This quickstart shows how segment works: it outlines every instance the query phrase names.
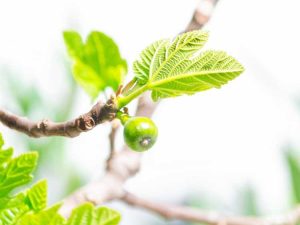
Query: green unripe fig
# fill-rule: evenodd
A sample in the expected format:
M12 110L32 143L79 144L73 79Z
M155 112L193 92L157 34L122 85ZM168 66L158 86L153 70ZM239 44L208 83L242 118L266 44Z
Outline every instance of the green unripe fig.
M123 133L124 139L126 143L131 149L136 151L141 152L145 151L149 149L155 144L158 134L158 130L154 122L150 119L146 117L129 117L124 123L124 129Z

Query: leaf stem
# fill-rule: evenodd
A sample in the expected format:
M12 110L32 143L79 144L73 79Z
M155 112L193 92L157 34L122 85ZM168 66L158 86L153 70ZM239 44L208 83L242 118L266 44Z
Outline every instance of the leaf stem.
M148 90L148 85L144 85L139 88L130 93L130 94L126 96L122 95L120 95L116 98L117 108L119 110L125 106L140 95L147 90Z
M116 116L121 122L123 126L127 121L127 120L131 118L132 117L127 114L123 112L119 111L118 111L116 115Z

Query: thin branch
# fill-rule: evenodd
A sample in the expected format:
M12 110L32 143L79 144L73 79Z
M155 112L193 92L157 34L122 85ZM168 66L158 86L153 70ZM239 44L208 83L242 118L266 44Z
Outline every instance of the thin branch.
M125 146L122 151L112 155L111 159L109 160L106 173L101 180L92 182L78 190L70 196L66 198L63 205L60 210L61 214L67 217L73 208L80 204L88 201L96 205L113 200L121 200L130 205L140 207L156 213L168 219L175 219L194 222L199 222L214 225L218 225L222 224L227 225L296 225L300 220L300 207L299 207L285 215L281 216L267 218L245 217L236 216L232 217L225 216L220 214L187 207L158 203L146 200L124 191L123 187L126 181L137 173L140 168L140 164L141 154L131 151ZM187 27L186 31L202 28L208 21L211 16L212 10L218 0L203 0L199 3L207 6L200 5L196 10L189 25ZM150 117L154 111L157 105L151 102L145 94L139 98L136 115L142 115ZM111 152L114 152L114 144L115 132L113 129L111 135Z
M293 225L297 224L300 220L300 205L286 214L281 215L277 216L263 217L236 216L230 216L222 215L216 212L202 210L194 208L182 206L173 205L169 204L164 204L152 201L147 200L134 195L133 193L126 192L121 200L130 205L148 210L153 212L169 220L179 220L193 222L204 223L212 225L226 224L227 225Z
M124 194L123 186L127 180L135 175L140 169L140 161L142 154L134 152L125 145L121 151L115 153L111 159L108 163L106 172L104 176L99 180L90 183L76 191L64 200L62 207L60 208L60 212L63 216L67 217L71 214L72 209L81 204L86 202L90 202L96 205L99 205L113 200L122 198ZM137 116L144 116L151 117L156 108L157 104L152 102L147 94L143 94L139 99L137 108L136 113Z
M73 193L65 199L61 208L60 209L60 213L67 218L70 214L73 208L85 202L90 202L96 205L98 205L114 200L121 199L125 194L123 187L126 181L134 176L140 169L141 154L131 151L125 144L123 149L115 154L113 156L109 161L107 167L106 173L100 180L92 182L81 188ZM144 93L140 98L139 96L138 104L135 116L144 116L151 117L155 110L158 104L153 102L150 98L149 93ZM192 19L184 32L190 31L192 25L193 23L193 29L198 29L202 28L206 24L201 21ZM201 7L196 9L194 15L198 15L201 11ZM216 2L215 0L214 6Z
M123 187L126 181L137 173L140 168L140 164L141 154L131 151L124 145L122 151L115 153L115 135L117 128L113 127L110 136L111 156L108 164L106 173L101 180L92 182L78 190L66 199L60 210L61 214L67 217L73 208L80 204L88 201L96 205L113 200L121 200L130 205L146 209L162 216L168 219L175 219L193 222L207 223L213 225L296 225L300 220L300 207L296 208L287 214L268 218L252 217L243 217L237 216L231 217L212 212L180 206L159 203L143 199L124 191ZM0 110L0 121L9 127L34 137L57 135L62 136L74 137L85 131L89 130L98 124L108 120L112 120L115 116L115 109L114 104L110 103L103 104L99 102L87 113L71 121L64 123L55 123L48 121L43 121L39 123L35 123L2 110ZM207 23L218 0L201 0L199 6L195 11L192 18L185 31L185 32L201 28ZM146 94L140 97L136 114L151 117L156 108L157 104L153 103Z
M43 120L38 122L34 122L27 119L11 113L3 109L0 109L0 122L12 129L16 130L23 133L36 138L46 136L56 136L75 137L79 135L80 133L88 131L92 129L97 125L102 123L106 121L111 121L115 116L116 108L111 98L106 104L99 102L87 113L80 116L75 119L65 122L61 122L59 123L48 120ZM200 0L198 6L195 11L191 20L184 32L185 32L202 28L208 21L210 18L213 10L218 0Z
M207 24L211 17L214 9L219 0L199 0L199 1L193 15L191 20L188 25L185 31L184 32L201 29L203 26Z
M90 111L72 120L65 122L58 123L47 120L43 120L39 122L35 122L31 121L27 118L18 116L2 109L0 109L0 122L1 122L8 127L28 135L29 136L37 138L45 136L56 136L75 137L79 135L80 133L88 131L92 129L97 125L111 120L115 117L116 110L116 106L112 97L107 103L98 102L96 105L94 105Z
M113 155L113 154L116 150L115 146L115 142L116 134L120 126L121 125L117 122L119 121L114 120L113 122L112 120L111 127L111 131L109 135L110 149L110 154Z
M171 220L177 219L178 220L193 222L197 222L209 224L213 225L217 225L222 223L228 225L250 225L265 224L259 219L248 217L232 217L232 218L220 215L214 212L212 212L196 209L190 207L178 206L169 204L165 204L147 200L136 196L133 194L126 192L126 193L121 200L130 205L148 210L160 215L166 219Z
M108 155L107 162L107 168L110 164L110 162L114 156L116 152L115 141L117 132L120 126L120 124L118 120L113 120L111 124L111 131L108 138L109 138L110 146L109 157Z

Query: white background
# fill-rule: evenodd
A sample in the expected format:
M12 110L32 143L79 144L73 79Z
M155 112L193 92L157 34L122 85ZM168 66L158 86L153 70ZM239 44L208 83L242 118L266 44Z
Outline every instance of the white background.
M229 204L237 189L249 183L254 186L258 194L262 208L267 213L276 213L285 208L289 200L286 172L282 156L282 147L287 143L293 143L296 147L300 140L300 114L295 104L295 99L300 96L299 41L300 3L296 0L242 0L220 0L212 19L205 29L210 31L210 39L206 48L221 49L236 57L246 67L246 72L223 88L200 93L192 97L182 97L163 101L153 118L159 127L159 140L152 150L144 154L142 170L136 177L127 183L128 189L146 198L172 202L180 201L189 192L202 193L220 199ZM193 0L127 0L113 0L109 1L91 0L54 0L48 1L32 0L22 1L12 0L8 1L0 0L0 64L22 72L23 78L29 82L37 82L51 101L59 101L59 97L64 88L61 78L65 71L62 65L62 59L66 55L61 32L66 29L75 29L86 35L92 30L101 30L112 36L119 45L123 56L127 59L130 65L144 47L155 40L175 35L183 29L189 21L197 2ZM103 162L107 154L108 143L106 139L109 129L108 125L98 127L92 132L68 141L70 145L68 156L86 176L97 178L103 167ZM90 101L81 90L76 113L85 112L90 106ZM124 217L123 224L138 224L131 211L129 215L123 211ZM12 144L14 133L0 126ZM120 134L118 141L121 147L122 139ZM1 93L0 100L5 102Z

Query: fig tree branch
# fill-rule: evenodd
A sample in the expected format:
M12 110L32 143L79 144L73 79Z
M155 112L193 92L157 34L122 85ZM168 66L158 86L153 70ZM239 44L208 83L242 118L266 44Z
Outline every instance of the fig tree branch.
M29 136L37 138L47 136L55 136L74 137L78 136L81 132L86 132L92 129L97 125L105 122L110 121L115 118L116 110L116 106L112 97L111 99L104 103L100 101L91 108L89 112L83 114L72 120L65 122L54 122L45 119L38 122L34 122L24 117L18 116L3 109L0 109L0 120L3 124L12 129L16 130Z
M196 8L194 12L191 20L184 31L185 32L187 32L200 29L209 21L212 15L214 9L219 0L199 0L199 1Z
M99 180L90 183L76 191L66 198L59 212L64 216L68 217L70 214L73 208L85 202L90 202L96 205L99 205L105 202L121 199L125 194L123 187L126 181L132 177L139 171L141 162L141 154L132 151L125 145L122 150L113 154L107 162L107 169L105 175ZM136 112L136 116L142 116L151 117L155 110L158 104L152 101L148 93L145 93L139 98ZM191 30L191 24L193 24L193 29L199 29L203 27L208 20L201 20L197 19L202 15L211 16L211 14L208 14L202 10L202 8L198 6L195 11L191 20L184 32ZM201 0L198 5L207 4L213 8L217 2L213 0Z
M111 126L111 131L109 135L110 147L110 152L112 155L114 151L115 153L116 148L115 147L115 142L116 134L120 125L118 121L117 120L113 120L115 121L112 121Z
M117 109L116 105L111 99L106 103L98 102L90 111L72 120L65 122L54 122L50 120L46 119L36 122L30 120L24 117L19 116L0 108L0 122L10 128L16 130L29 136L37 138L47 136L54 136L75 137L79 135L80 133L88 131L92 129L97 125L102 123L106 121L110 121L115 118L116 109ZM210 18L215 5L218 0L201 0L198 5L196 9L190 22L184 32L199 29L208 22ZM122 104L121 102L118 104Z
M70 215L72 209L82 203L86 202L90 202L96 205L115 200L120 200L130 205L148 210L158 214L168 219L174 219L193 222L197 222L215 225L295 225L300 222L300 207L296 208L287 214L269 217L256 217L226 216L219 213L211 212L193 208L160 203L143 199L125 191L124 186L125 182L136 174L140 169L141 154L131 151L125 145L120 152L115 152L114 146L115 138L115 130L112 130L111 138L111 152L114 152L111 157L107 162L107 167L105 175L99 180L92 182L81 188L65 199L60 211L62 215L66 216ZM90 130L97 125L115 118L116 108L114 102L110 101L106 103L99 102L88 112L68 122L57 123L45 120L38 122L33 122L25 118L20 117L0 109L0 120L4 125L33 137L52 136L60 136L73 137L77 136L82 132ZM184 32L202 28L210 18L217 0L201 0L197 8L194 13L191 21ZM141 115L151 117L157 105L152 102L147 94L143 94L139 99L136 115Z
M125 191L124 186L125 182L136 174L140 168L141 154L131 151L125 146L120 152L116 152L108 162L106 174L99 181L95 181L78 190L67 198L65 200L60 212L65 216L70 215L71 210L78 205L87 201L97 205L114 200L120 200L125 202L130 205L138 207L158 214L168 219L174 219L195 222L205 223L215 225L296 225L300 220L300 207L297 208L285 215L267 218L260 218L233 216L229 217L218 213L214 213L197 209L193 209L188 207L165 204L149 201L138 197ZM191 21L187 28L187 30L199 29L207 22L211 15L200 6L195 11ZM139 101L136 115L151 116L155 110L157 105L152 102L146 94L145 94L139 98ZM211 6L213 8L217 1L211 0L204 0L199 3L209 4L205 7Z
M116 152L115 141L117 132L120 126L120 125L119 121L115 119L111 123L111 131L108 137L109 139L110 144L110 148L109 155L107 161L107 167L109 164L109 162L112 158Z
M140 168L140 164L141 154L133 151L124 145L121 151L115 152L112 156L107 162L107 167L105 175L99 180L94 181L79 189L73 193L68 197L64 201L62 207L60 208L60 212L63 216L67 217L71 214L72 209L81 204L86 202L90 202L96 205L98 205L114 200L122 198L124 194L123 186L128 179L132 177L138 172ZM138 116L144 116L151 117L156 108L157 104L153 102L146 93L139 98L138 103L137 109L135 114Z
M157 214L169 220L178 220L215 225L222 225L220 224L229 225L293 225L297 224L300 220L300 207L297 208L285 214L277 216L265 217L227 216L215 212L202 210L194 208L184 206L180 206L160 203L144 199L134 195L134 194L126 192L121 200L130 205L136 207L142 208Z

